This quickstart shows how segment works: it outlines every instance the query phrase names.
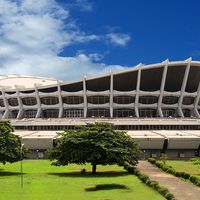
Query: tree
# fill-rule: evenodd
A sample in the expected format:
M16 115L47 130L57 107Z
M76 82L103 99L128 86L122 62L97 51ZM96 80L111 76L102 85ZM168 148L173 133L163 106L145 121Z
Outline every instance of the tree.
M111 165L116 164L123 167L125 163L126 164L136 165L138 161L138 156L140 152L137 144L133 138L132 138L123 131L118 131L114 130L113 124L105 123L96 123L92 124L88 124L85 126L80 126L73 130L66 130L60 134L60 137L57 141L57 146L51 150L50 149L49 156L50 160L54 162L51 163L58 166L63 165L67 165L72 163L79 164L83 164L90 163L92 166L92 172L95 173L97 165Z
M12 163L20 160L24 157L25 153L25 147L24 149L23 147L21 152L21 143L20 138L12 133L13 132L13 128L11 126L9 121L2 121L4 120L0 121L0 163L6 164L6 162ZM20 153L22 152L22 154Z

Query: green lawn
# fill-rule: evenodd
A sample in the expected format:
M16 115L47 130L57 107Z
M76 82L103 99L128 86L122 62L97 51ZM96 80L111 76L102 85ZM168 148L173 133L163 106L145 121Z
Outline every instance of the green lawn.
M80 174L80 171L83 166L71 165L66 167L56 167L50 165L49 161L38 161L40 160L32 161L23 161L24 177L24 188L20 188L20 163L2 165L0 163L0 200L72 200L136 200L160 200L165 199L155 191L146 186L136 177L128 173L118 166L98 166L96 175L90 174L90 166L84 166L89 171L85 174Z
M195 166L191 161L166 161L166 164L171 166L177 171L183 172L187 172L188 173L196 176L200 178L200 166L199 168L196 164Z

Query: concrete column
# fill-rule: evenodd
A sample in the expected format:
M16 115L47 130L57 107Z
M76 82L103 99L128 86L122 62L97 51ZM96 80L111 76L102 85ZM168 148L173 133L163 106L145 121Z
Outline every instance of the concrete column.
M59 106L59 116L57 117L62 118L63 112L63 103L61 93L61 89L59 81L57 81L57 88L58 92Z
M38 110L37 111L36 118L39 118L41 114L42 109L41 108L41 103L38 90L37 86L35 84L35 91L37 103Z
M84 77L83 80L83 88L84 102L84 118L88 117L87 116L87 94L86 81L86 77Z
M141 64L137 67L139 67L137 77L137 84L136 89L135 104L135 114L138 119L139 117L139 111L138 106L139 98L140 86L141 74L141 70L142 64Z
M160 117L164 117L163 116L162 108L161 108L163 96L164 92L165 84L167 73L168 65L169 61L168 59L164 61L165 65L163 68L162 81L161 80L160 95L158 101L158 112Z
M200 84L199 82L197 93L197 95L195 99L194 106L194 112L196 117L200 118L200 113L198 111L198 105L200 98Z
M190 65L191 65L192 58L189 58L187 61L188 63L186 67L183 80L181 88L181 94L179 98L178 105L178 113L180 117L184 117L184 115L182 111L182 104L185 92L185 90L186 86L189 73L190 69Z
M17 117L17 119L20 119L23 113L23 106L22 101L20 97L18 88L16 86L16 90L18 102L19 109Z
M9 105L7 100L5 96L5 92L3 88L2 90L1 90L4 103L5 107L5 111L2 117L2 119L7 119L9 115L9 111L10 113L9 109Z
M110 117L113 118L113 73L111 70L110 75Z

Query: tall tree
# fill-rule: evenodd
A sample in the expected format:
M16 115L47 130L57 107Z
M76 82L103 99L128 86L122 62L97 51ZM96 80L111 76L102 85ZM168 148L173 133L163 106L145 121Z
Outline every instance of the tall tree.
M2 121L4 120L0 121L0 163L6 164L4 163L8 162L12 163L21 160L24 155L25 155L25 148L22 148L22 152L21 149L21 143L20 138L12 133L13 132L13 128L11 126L9 121Z
M79 164L83 164L90 163L92 166L92 170L95 174L97 165L111 165L116 164L122 167L126 162L132 165L136 165L138 161L138 156L140 152L137 144L133 138L132 138L123 131L118 131L114 130L113 124L105 123L95 123L93 124L88 124L85 126L78 127L74 130L66 130L60 134L60 137L57 142L57 146L49 151L49 158L54 162L51 164L59 166L62 165L67 165L72 163Z

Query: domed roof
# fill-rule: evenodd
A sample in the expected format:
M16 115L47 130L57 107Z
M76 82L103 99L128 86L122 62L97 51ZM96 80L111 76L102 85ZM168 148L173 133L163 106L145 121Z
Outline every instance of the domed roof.
M10 89L19 88L32 88L35 86L33 85L44 86L56 84L58 80L57 80L53 78L48 78L32 76L16 75L0 75L0 88Z

